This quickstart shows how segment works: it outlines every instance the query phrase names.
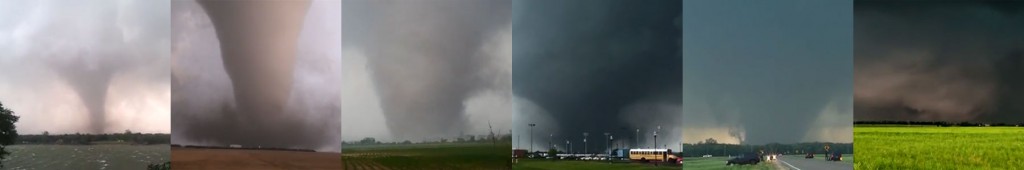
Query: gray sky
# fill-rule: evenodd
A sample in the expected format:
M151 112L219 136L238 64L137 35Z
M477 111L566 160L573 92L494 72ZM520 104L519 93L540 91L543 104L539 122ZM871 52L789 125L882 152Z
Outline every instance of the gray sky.
M172 144L227 145L226 141L244 141L279 147L314 149L320 151L340 151L340 132L341 90L338 86L341 82L341 42L340 1L332 0L315 0L309 5L298 39L298 47L292 74L291 92L284 109L286 117L281 119L250 113L244 117L224 116L235 111L232 81L225 71L220 52L219 41L214 33L214 28L204 10L193 1L173 1L171 13L174 43L172 51L171 74L174 80ZM287 132L269 130L260 128L286 129ZM258 121L275 123L259 124L245 121ZM245 135L222 135L239 133L252 133Z
M372 0L353 0L343 2L343 64L344 80L342 86L342 137L347 141L358 140L367 137L374 137L382 141L435 141L441 138L450 139L460 135L485 135L490 133L488 122L497 134L507 133L511 122L512 100L510 87L510 51L511 35L509 31L510 1L446 0L432 1Z
M15 1L0 1L0 101L22 118L16 124L21 134L36 134L48 131L55 134L66 133L106 133L127 131L151 133L170 133L170 95L169 68L170 50L169 1L125 1L103 0L79 1Z
M788 0L776 1L740 1L688 0L683 3L683 130L684 142L693 143L709 138L728 143L763 144L772 142L785 143L818 141L827 142L852 142L852 123L853 117L852 102L853 6L852 1Z

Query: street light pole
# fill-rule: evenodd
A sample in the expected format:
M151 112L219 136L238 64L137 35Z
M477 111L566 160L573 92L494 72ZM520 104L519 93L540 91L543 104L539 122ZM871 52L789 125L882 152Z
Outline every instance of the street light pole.
M531 146L531 152L535 151L534 150L532 138L533 137L532 134L532 130L535 125L536 127L536 124L531 124L533 123L529 124L530 128L530 138L531 140L529 141Z
M656 130L655 130L653 134L654 136L654 149L657 149L657 133L660 129L660 126L658 126ZM664 157L663 157L659 155L659 159L661 159L661 161L664 161ZM655 162L655 166L659 165L658 164L658 162Z
M609 136L609 141L613 142L614 145L614 136L612 135ZM611 158L610 160L609 158L609 162L612 162ZM612 153L609 153L609 157L610 155ZM622 152L620 149L620 153ZM621 155L622 154L618 155L621 156Z
M571 148L569 146L570 143L567 139L566 142L566 152L571 154L571 150L570 150Z
M553 134L549 134L549 143L548 147L549 145L549 150L554 148L555 146L552 144Z
M654 149L657 149L657 132L660 131L661 127L662 126L657 126L657 128L654 132Z

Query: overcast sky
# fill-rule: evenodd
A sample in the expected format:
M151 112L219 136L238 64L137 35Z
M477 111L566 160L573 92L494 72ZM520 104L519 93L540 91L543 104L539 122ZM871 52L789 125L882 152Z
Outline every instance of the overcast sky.
M696 1L684 1L683 16L683 135L686 143L694 143L709 138L714 138L720 142L751 144L809 142L853 142L852 128L853 6L851 1L788 0L772 1Z
M507 134L511 124L512 101L510 85L510 51L511 35L509 31L511 0L493 0L489 1L467 0L410 1L400 0L351 0L343 2L343 41L342 126L342 138L347 141L359 140L365 137L374 137L381 141L436 141L442 138L451 139L461 135L488 135L492 130L497 134Z
M72 133L104 133L130 131L152 133L170 133L170 85L169 81L170 37L169 14L170 6L168 1L127 1L105 0L79 1L15 1L0 1L0 101L22 118L15 124L20 134L38 134L48 130L51 134Z
M855 5L856 64L855 81L856 120L893 120L1004 123L1024 123L1024 78L1024 30L1024 2L1014 1L858 1Z

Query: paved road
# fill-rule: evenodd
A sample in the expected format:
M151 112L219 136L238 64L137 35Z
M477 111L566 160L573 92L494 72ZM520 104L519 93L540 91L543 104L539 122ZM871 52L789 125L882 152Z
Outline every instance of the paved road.
M853 164L849 162L842 162L826 161L822 159L806 159L802 156L796 155L788 155L780 157L777 163L782 167L795 170L853 170Z

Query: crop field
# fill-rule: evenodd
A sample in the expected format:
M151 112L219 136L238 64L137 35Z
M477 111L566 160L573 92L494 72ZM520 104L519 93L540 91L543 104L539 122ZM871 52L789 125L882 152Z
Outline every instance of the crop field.
M580 170L603 169L626 170L677 170L681 168L677 165L661 166L654 166L653 164L635 163L622 162L610 163L606 161L589 161L567 160L554 160L532 159L522 159L513 165L513 169L518 170Z
M11 156L3 161L4 169L96 169L100 170L109 169L145 169L150 163L163 163L170 160L169 152L169 145L15 145L7 147L11 152Z
M710 158L690 157L685 157L683 160L683 169L705 169L712 170L710 169L718 170L722 169L729 170L768 170L775 169L775 167L772 163L763 162L756 165L737 165L727 166L726 161L730 158L726 157L714 157Z
M267 150L231 149L211 149L189 148L173 147L171 165L172 169L208 169L212 170L231 169L341 169L341 164L338 160L341 155L337 153Z
M360 170L389 169L393 170L408 169L508 169L511 162L511 143L494 145L490 143L468 144L451 144L412 144L357 146L343 145L342 163L345 170Z
M859 155L854 165L856 169L1016 169L1024 165L1024 128L1020 127L937 127L855 126L854 131L854 139L857 143L853 151Z

